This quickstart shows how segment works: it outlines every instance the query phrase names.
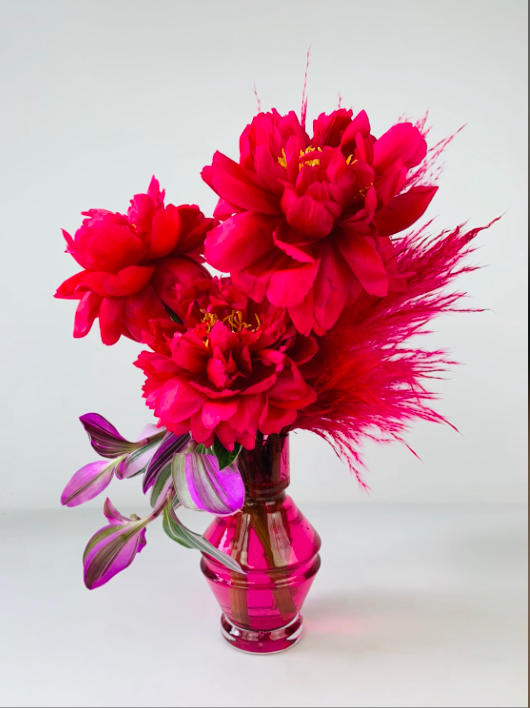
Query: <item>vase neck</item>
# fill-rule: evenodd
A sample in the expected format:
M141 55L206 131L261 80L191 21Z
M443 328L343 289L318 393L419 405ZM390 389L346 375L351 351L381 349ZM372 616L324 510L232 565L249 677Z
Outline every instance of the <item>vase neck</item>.
M281 497L290 482L289 461L289 435L279 436L257 436L255 448L251 450L242 449L238 459L238 465L246 490L245 504L250 504L275 500Z

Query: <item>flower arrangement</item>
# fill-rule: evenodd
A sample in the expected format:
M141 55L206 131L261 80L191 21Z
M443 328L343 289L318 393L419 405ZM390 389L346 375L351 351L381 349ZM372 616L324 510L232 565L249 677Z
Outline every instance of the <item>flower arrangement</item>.
M100 460L76 471L60 498L65 506L77 506L103 492L112 480L143 475L143 490L150 495L152 513L144 518L122 516L107 498L103 508L108 524L91 538L83 555L86 587L97 588L129 566L146 544L146 527L160 515L167 535L181 545L198 549L237 578L249 571L239 556L184 527L176 514L179 506L210 512L220 517L236 514L244 505L253 473L242 457L267 440L278 440L297 428L313 431L331 444L363 484L361 450L363 438L400 440L414 418L445 421L432 407L434 395L426 385L451 363L445 353L407 345L438 314L455 310L462 293L447 289L457 275L473 268L462 264L481 228L444 230L436 235L429 232L431 224L415 227L437 192L437 159L451 138L428 148L426 120L397 122L378 138L372 134L368 114L340 108L315 119L311 136L306 130L306 100L299 118L295 113L259 112L241 133L238 162L217 151L201 176L219 198L212 218L207 218L196 205L165 205L165 193L153 177L146 193L134 195L126 214L91 208L73 238L65 231L67 250L83 269L60 285L55 297L77 300L73 337L85 337L98 318L102 342L110 346L125 336L145 346L135 363L145 374L143 395L155 418L134 442L126 439L103 417L91 412L80 419ZM253 523L267 553L274 555L274 544L256 513ZM208 265L227 275L213 276Z

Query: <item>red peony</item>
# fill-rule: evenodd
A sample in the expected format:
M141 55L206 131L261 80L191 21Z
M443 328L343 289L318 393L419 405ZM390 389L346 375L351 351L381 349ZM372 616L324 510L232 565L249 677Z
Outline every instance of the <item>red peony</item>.
M188 329L175 324L173 332L159 330L158 335L147 339L154 352L142 352L136 363L147 375L144 392L147 404L170 431L178 435L190 432L197 443L212 444L215 436L231 451L237 442L253 450L258 429L265 434L279 433L297 419L298 411L316 400L316 394L303 378L299 368L313 357L318 348L314 338L299 336L283 310L267 303L256 304L224 280L214 279L209 293L203 293L200 299L188 307Z
M436 191L434 186L414 186L403 193L409 170L420 163L426 155L426 143L419 129L410 123L398 123L378 139L371 135L368 117L364 111L352 119L352 110L339 109L314 121L314 134L310 139L293 112L281 117L275 109L270 113L259 113L240 137L240 164L217 152L211 166L203 168L202 177L221 198L214 215L225 221L208 234L205 245L206 259L215 267L231 274L235 285L259 302L266 298L275 305L287 308L297 330L307 336L313 329L321 335L336 322L346 303L354 300L363 289L371 295L382 297L391 289L403 287L403 276L396 272L390 236L411 226L425 211Z
M160 191L158 182L153 176L147 194L138 194L133 199L126 215L98 209L82 213L87 216L73 238L64 230L67 250L84 270L65 281L57 290L56 297L80 300L75 316L74 337L84 337L90 330L95 318L99 317L102 341L106 344L113 344L123 335L140 341L142 330L147 328L150 320L168 317L163 302L171 306L175 286L179 284L190 285L200 279L212 277L200 264L205 235L217 222L206 218L196 205L164 206L165 191Z

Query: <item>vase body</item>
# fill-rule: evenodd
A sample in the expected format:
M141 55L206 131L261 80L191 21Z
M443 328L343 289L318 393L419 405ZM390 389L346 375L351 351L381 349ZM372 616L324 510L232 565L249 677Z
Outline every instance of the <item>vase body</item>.
M242 450L238 459L239 468L245 484L246 497L243 508L232 516L216 518L210 525L204 535L212 544L234 558L246 572L242 574L230 570L203 553L201 567L222 610L221 631L226 640L235 648L252 653L270 653L282 651L294 645L301 637L303 620L301 608L320 565L319 551L321 543L319 536L285 491L289 483L289 436L265 436L258 438L254 451Z

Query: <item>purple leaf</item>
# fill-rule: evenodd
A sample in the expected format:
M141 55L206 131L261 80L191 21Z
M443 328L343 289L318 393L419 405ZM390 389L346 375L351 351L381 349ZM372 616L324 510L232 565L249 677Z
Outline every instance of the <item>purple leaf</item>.
M162 443L149 463L144 477L143 488L144 494L154 485L159 474L166 466L170 465L173 455L178 452L182 452L186 446L190 443L190 438L189 434L176 436L169 431L164 438Z
M119 525L126 524L130 523L131 519L123 515L118 511L109 498L107 498L104 504L103 509L104 516L106 517L111 524ZM133 519L137 521L137 518Z
M138 441L146 440L161 433L165 433L167 429L164 427L159 427L156 425L151 423L147 423L142 429L139 436Z
M240 473L235 465L231 465L220 470L218 458L214 455L191 452L174 455L172 466L172 475L179 502L184 506L191 509L205 511L218 515L229 515L239 510L243 505L245 497L245 489Z
M130 478L145 471L151 459L162 442L162 438L154 442L150 442L146 445L137 449L130 453L121 461L116 470L116 476L120 479Z
M122 571L130 565L138 553L142 551L146 544L146 525L153 519L152 515L140 520L134 515L129 519L120 514L107 498L104 508L105 515L111 523L97 532L90 540L86 547L83 559L85 584L88 589L94 589L103 585L118 573Z
M74 507L84 503L94 498L102 492L109 484L114 474L116 465L120 463L117 459L110 462L103 460L101 461L93 462L86 465L76 472L66 486L61 496L61 504L70 507Z
M145 444L145 440L137 442L131 442L125 439L112 424L99 414L93 413L87 413L79 418L90 439L92 446L97 453L103 457L110 458L114 458L125 453L128 453Z

